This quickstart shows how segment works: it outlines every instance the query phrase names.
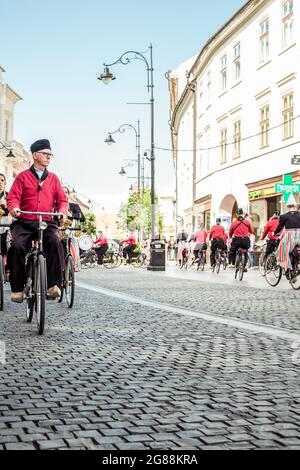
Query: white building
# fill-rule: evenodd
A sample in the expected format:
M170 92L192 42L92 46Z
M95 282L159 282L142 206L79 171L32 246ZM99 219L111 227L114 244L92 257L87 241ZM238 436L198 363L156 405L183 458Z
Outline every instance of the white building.
M172 120L172 139L177 171L177 213L184 217L187 228L203 221L208 229L215 218L221 216L226 224L230 222L238 207L242 207L252 215L254 225L258 234L276 207L284 211L281 194L275 192L275 184L281 182L284 174L292 175L294 182L300 182L300 167L291 164L291 156L300 154L300 78L300 1L286 0L249 0L205 45L189 71L189 82L177 101L174 90L169 89L173 97ZM192 170L184 173L181 169L192 166Z
M22 99L3 79L4 68L0 66L0 142L10 148L12 148L13 157L6 157L10 153L4 146L1 150L2 145L0 145L0 172L5 174L7 182L7 187L9 188L15 175L14 168L20 167L28 158L27 153L24 153L22 145L14 140L14 107L17 102Z

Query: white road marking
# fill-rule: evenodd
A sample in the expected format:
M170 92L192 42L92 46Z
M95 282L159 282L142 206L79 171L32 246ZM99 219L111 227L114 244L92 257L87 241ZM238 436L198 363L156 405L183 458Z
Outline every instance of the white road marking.
M136 296L96 286L82 282L78 282L75 284L79 287L111 297L126 301L161 310L165 312L171 312L177 314L193 317L208 321L211 321L233 327L250 331L254 333L262 333L267 335L289 340L289 341L300 340L300 333L295 333L290 330L270 325L258 323L240 319L197 310L192 310L185 308L159 302L140 298Z

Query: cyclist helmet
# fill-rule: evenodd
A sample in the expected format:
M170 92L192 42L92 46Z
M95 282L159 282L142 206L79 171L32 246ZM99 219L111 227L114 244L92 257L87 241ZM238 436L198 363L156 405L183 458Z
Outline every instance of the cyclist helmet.
M280 212L281 211L278 210L274 211L274 215L275 217L279 217L280 216Z
M243 208L238 208L237 214L239 215L243 215L244 213L244 212Z
M217 224L220 224L221 222L221 218L217 218L216 221Z

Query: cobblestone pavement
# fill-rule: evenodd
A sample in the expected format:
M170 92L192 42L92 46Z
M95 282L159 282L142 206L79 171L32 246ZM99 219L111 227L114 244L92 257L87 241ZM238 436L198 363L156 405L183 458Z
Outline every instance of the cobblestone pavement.
M0 338L6 345L6 363L0 366L0 449L182 449L300 449L300 388L298 351L300 344L261 333L252 333L243 329L174 313L150 305L144 306L85 289L77 288L75 307L71 310L54 302L47 303L47 321L45 335L40 338L36 333L35 325L24 323L24 305L10 305L7 292L5 311L0 316ZM299 293L290 291L279 293L240 286L234 288L222 285L172 279L156 273L126 268L112 271L93 269L78 273L77 280L85 283L166 303L240 318L299 331Z

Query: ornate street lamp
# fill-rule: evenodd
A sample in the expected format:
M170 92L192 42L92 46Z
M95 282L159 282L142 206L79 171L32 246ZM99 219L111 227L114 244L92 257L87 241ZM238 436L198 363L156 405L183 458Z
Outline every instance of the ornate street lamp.
M115 141L112 137L113 134L126 132L126 130L131 129L135 132L136 140L137 157L138 163L138 191L140 195L140 122L138 119L137 124L137 130L133 125L129 124L122 124L117 130L112 132L108 132L108 137L103 141L110 145L116 142Z
M115 143L115 141L112 137L111 133L108 133L108 137L106 138L104 142L108 144L106 145L113 145L111 144Z
M109 70L108 68L117 64L128 65L133 60L142 60L146 64L147 76L147 88L150 93L150 118L151 124L150 128L151 148L150 152L151 170L151 237L153 241L155 237L155 159L154 148L155 150L154 141L154 101L153 62L152 43L149 47L150 55L150 64L143 54L137 51L127 51L120 56L116 61L110 64L104 63L104 72L97 78L106 84L109 84L115 78Z
M9 152L7 156L5 157L8 158L16 158L12 151L12 148L7 146L2 142L0 140L0 150L4 148L8 150L9 150Z
M123 176L124 174L125 176L126 172L122 166L121 169L119 173L119 174Z
M113 80L115 80L115 78L112 73L111 74L108 67L104 67L104 72L97 78L100 80L105 84L107 85Z

